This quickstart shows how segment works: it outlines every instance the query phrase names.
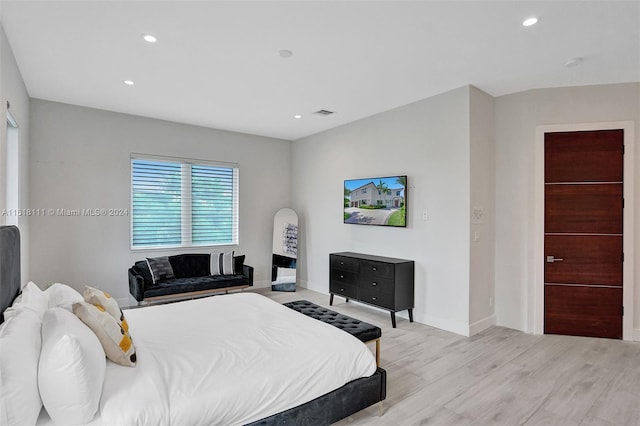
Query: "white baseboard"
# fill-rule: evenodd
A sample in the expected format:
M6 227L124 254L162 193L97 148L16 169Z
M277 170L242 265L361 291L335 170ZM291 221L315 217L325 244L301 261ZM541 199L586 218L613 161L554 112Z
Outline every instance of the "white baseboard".
M465 324L454 321L447 320L429 315L416 315L416 312L414 310L414 320L420 323L437 328L457 334L467 337L469 336L469 326Z
M489 316L470 324L469 329L469 336L472 336L493 326L496 324L496 319L495 314Z
M640 341L640 328L636 328L635 330L634 328L634 340L636 341Z

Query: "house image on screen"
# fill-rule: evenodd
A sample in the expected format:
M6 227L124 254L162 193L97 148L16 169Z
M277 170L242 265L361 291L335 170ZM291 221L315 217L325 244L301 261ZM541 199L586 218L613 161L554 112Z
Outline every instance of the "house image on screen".
M386 207L401 207L404 203L404 188L390 189L392 188L379 189L372 181L351 191L349 195L350 203L350 207L358 207L368 205L383 205Z

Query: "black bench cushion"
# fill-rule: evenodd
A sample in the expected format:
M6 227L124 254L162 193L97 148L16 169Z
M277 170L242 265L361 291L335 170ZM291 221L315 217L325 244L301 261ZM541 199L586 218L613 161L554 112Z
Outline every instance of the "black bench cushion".
M351 334L363 342L367 342L381 337L381 329L376 326L336 312L310 302L306 300L299 300L283 304L286 306L308 316L332 325L345 331Z

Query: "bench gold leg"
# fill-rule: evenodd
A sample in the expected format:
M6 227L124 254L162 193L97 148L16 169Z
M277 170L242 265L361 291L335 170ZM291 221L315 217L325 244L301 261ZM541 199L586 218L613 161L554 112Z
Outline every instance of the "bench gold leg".
M378 338L374 340L370 340L364 343L367 344L368 344L375 341L375 346L376 344L375 352L376 364L379 368L380 364L380 346L381 348L380 338Z

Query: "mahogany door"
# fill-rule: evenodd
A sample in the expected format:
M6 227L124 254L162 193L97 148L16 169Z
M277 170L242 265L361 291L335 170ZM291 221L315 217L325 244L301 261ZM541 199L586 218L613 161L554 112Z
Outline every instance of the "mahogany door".
M595 131L545 133L545 240L544 329L545 333L622 339L623 236L623 129Z

